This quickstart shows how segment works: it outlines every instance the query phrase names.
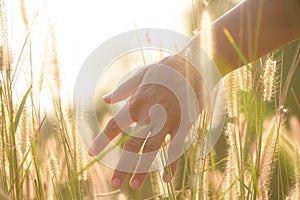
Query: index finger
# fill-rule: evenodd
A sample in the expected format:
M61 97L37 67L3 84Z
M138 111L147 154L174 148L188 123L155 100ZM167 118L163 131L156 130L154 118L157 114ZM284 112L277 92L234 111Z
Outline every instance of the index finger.
M88 153L92 156L95 156L101 152L117 135L129 126L134 122L130 116L128 103L118 111L110 120L105 127L104 130L97 135L88 149Z

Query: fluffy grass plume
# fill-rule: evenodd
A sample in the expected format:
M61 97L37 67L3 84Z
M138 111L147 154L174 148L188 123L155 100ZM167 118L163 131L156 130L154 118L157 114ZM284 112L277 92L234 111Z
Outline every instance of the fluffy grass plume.
M272 97L274 94L275 73L276 71L276 61L271 58L268 58L265 64L265 67L264 67L262 79L263 83L263 100L267 102L270 102Z

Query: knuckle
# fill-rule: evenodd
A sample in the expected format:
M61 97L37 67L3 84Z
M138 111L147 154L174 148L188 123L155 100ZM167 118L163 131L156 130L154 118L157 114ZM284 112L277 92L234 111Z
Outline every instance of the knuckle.
M138 120L144 116L147 115L149 107L147 103L147 100L145 95L139 93L132 96L129 101L129 108L130 114L133 119Z
M134 153L138 152L140 148L139 147L139 143L137 139L130 139L125 143L124 148L124 149L130 151L130 152L134 152Z
M137 101L135 96L132 96L129 101L129 109L132 110L136 110L138 106Z
M138 88L135 93L131 96L130 101L131 103L135 105L139 105L143 104L146 100L153 96L152 93L154 92L152 86L151 88L151 84L147 84L145 85L144 85Z
M154 152L158 150L159 148L159 146L151 143L148 143L147 145L146 143L143 149L143 151L147 153L148 152Z
M106 133L115 132L120 130L115 120L113 119L111 119L111 121L110 119L105 127L104 132Z
M138 110L143 101L142 97L138 94L135 95L134 95L130 98L129 105L129 109L134 111Z

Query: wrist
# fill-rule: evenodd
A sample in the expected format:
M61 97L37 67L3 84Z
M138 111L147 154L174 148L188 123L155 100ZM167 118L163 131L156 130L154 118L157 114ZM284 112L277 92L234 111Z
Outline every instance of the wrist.
M198 69L197 70L195 65L194 67L183 55L179 54L174 54L163 59L158 63L165 65L166 65L174 69L183 76L185 77L185 78L189 83L192 87L197 97L199 104L199 108L203 108L204 105L208 97L208 90L203 79L203 78ZM201 101L201 106L200 104Z

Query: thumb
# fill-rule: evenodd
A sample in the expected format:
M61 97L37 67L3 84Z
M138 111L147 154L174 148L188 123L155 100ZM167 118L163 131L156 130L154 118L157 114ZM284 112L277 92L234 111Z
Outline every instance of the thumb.
M146 69L147 66L143 66L128 79L120 85L114 91L103 96L102 99L107 103L115 103L119 101L123 100L131 95L138 87L143 79Z

